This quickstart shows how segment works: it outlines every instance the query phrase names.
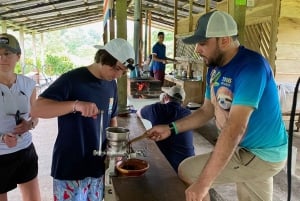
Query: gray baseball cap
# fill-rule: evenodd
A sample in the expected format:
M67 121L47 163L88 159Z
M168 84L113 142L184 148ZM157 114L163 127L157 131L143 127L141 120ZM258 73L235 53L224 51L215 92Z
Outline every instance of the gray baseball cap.
M235 36L238 34L237 24L236 23L232 16L225 12L221 11L213 11L205 14L201 16L198 20L194 34L191 36L183 39L183 42L187 44L195 44L199 42L204 41L210 38L216 37Z
M4 48L14 53L21 53L21 49L18 41L14 36L6 33L2 33L1 35L0 33L0 48Z

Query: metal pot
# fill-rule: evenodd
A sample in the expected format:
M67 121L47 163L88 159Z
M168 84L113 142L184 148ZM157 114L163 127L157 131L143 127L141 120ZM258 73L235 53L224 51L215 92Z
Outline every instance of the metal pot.
M106 129L106 135L108 140L111 141L116 141L114 142L123 141L128 141L129 135L129 129L128 129L121 127L109 127L107 128Z

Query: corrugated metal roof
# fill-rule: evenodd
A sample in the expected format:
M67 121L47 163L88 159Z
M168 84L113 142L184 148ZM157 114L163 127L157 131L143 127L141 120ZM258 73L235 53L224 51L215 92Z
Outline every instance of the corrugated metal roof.
M0 19L5 21L8 29L19 30L22 26L25 31L45 32L62 29L97 22L103 20L103 0L1 0L0 5ZM151 11L152 21L153 26L161 26L167 29L173 30L174 24L174 0L141 0L142 4L142 16L145 17L147 9ZM178 0L178 20L189 16L189 1L183 0ZM193 14L201 13L204 9L205 0L193 0ZM129 19L134 19L134 0L127 0L128 6L127 12ZM211 0L211 8L214 8L217 2L222 0Z

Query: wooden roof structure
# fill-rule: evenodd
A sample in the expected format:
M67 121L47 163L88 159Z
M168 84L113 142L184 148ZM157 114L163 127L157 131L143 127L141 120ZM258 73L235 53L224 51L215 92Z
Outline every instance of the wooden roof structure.
M4 22L5 21L7 29L11 29L17 31L22 28L26 32L34 32L39 33L46 32L73 27L96 22L102 21L104 17L103 12L103 8L104 0L2 0L0 3L0 21ZM141 11L144 18L148 11L151 11L152 26L162 27L167 30L174 30L174 18L175 0L141 0L142 6ZM189 1L183 0L178 0L177 13L177 18L178 20L189 17L190 9ZM205 0L194 0L192 3L192 13L195 14L203 12L205 7ZM128 19L134 19L134 0L127 0L127 11ZM221 0L211 0L210 6L213 10Z

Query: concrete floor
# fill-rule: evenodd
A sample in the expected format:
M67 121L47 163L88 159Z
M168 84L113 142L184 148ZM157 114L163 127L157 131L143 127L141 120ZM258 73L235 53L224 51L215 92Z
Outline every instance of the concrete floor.
M33 140L37 150L39 157L39 180L42 197L42 201L52 201L52 178L50 175L50 170L52 157L52 153L54 141L56 137L57 129L57 125L56 118L51 119L40 119L39 125L33 130ZM199 133L208 133L213 131L215 129L209 124L194 133L194 140L196 152L197 154L209 152L213 147L211 143ZM274 180L274 201L286 200L286 176L283 170ZM229 185L222 185L214 189L222 196L223 200L232 201L237 201L234 184ZM300 157L298 153L297 158L296 174L293 178L293 200L300 200L300 194L298 190L300 187L300 181L298 176L300 176ZM159 100L157 99L129 99L128 105L133 105L137 110L144 105L152 103ZM22 200L18 189L12 191L8 193L9 201L20 201ZM297 132L294 138L295 147L300 148L300 136ZM146 128L150 128L151 126L149 122L143 121Z

